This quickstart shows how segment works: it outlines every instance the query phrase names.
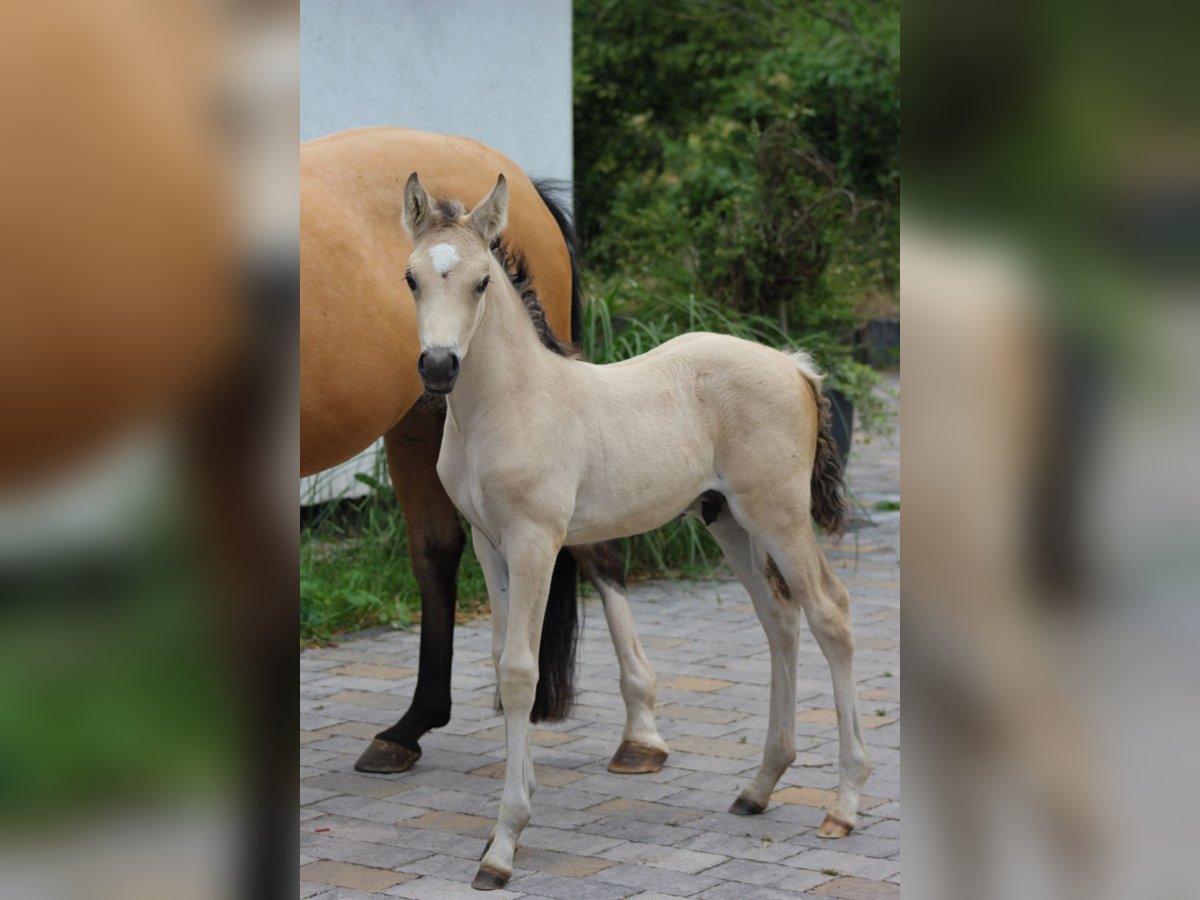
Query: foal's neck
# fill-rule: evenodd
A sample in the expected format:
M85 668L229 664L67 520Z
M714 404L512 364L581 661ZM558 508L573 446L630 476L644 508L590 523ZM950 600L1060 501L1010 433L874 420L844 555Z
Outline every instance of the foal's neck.
M470 342L456 387L448 398L449 410L461 427L489 412L500 413L511 410L513 401L529 393L531 388L552 383L556 366L566 361L543 346L526 309L499 263L493 261L490 267L490 279L483 317Z

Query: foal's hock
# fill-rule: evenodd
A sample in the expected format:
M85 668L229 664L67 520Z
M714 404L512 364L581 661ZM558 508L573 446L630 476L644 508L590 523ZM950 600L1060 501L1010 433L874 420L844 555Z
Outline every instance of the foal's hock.
M759 773L734 802L730 812L747 815L764 811L778 779L795 758L795 674L802 611L830 665L839 729L839 787L818 835L842 838L854 828L861 789L870 771L855 695L848 593L825 560L810 521L838 529L845 513L842 480L817 373L805 353L786 354L751 342L715 334L687 334L632 360L600 367L550 352L539 341L527 313L488 247L506 224L507 190L504 178L467 216L436 217L415 173L406 185L405 220L415 244L407 276L415 301L427 389L447 395L448 413L437 471L449 495L470 523L492 601L493 653L506 723L508 762L499 818L473 885L490 889L508 882L519 835L529 820L535 782L529 744L529 717L538 680L537 654L554 563L560 548L648 531L683 513L701 517L746 588L768 639L772 670L768 732Z

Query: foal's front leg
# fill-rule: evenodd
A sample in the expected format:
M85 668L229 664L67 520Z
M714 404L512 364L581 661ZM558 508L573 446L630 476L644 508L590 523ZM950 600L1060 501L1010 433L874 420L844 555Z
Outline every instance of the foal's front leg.
M472 886L484 890L501 888L510 878L518 838L531 817L531 797L535 783L529 740L531 728L530 721L538 677L538 651L552 573L560 543L539 531L505 535L502 542L509 578L508 614L503 633L503 646L499 656L498 675L506 729L507 754L505 784L494 834ZM500 635L494 630L494 647Z

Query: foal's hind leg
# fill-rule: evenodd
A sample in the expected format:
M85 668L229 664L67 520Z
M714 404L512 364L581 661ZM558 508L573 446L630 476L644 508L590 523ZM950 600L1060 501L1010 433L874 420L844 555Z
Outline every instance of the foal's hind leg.
M802 606L810 628L830 666L839 732L839 786L835 801L818 830L818 836L831 838L844 837L854 828L861 790L871 771L871 766L862 732L853 668L854 643L850 621L848 592L829 565L806 517L793 527L762 535L761 543L776 563L788 588Z
M656 691L656 676L643 650L630 609L624 583L624 567L618 541L570 547L584 575L599 591L620 669L620 685L627 712L627 721L622 742L608 766L609 771L620 774L654 773L661 770L670 749L657 731L653 713Z
M384 438L392 484L404 514L412 566L420 590L422 609L418 677L411 706L398 723L379 733L355 764L356 770L377 773L398 773L410 769L421 755L419 740L428 730L447 724L451 708L451 669L458 565L466 541L456 511L435 472L445 414L418 408L414 409Z
M763 552L753 544L746 532L725 508L708 526L735 572L751 596L753 606L767 636L771 658L770 700L767 737L764 744L762 764L753 782L738 796L729 811L741 815L760 813L765 810L772 792L779 779L795 759L795 690L800 618L800 607L765 576Z

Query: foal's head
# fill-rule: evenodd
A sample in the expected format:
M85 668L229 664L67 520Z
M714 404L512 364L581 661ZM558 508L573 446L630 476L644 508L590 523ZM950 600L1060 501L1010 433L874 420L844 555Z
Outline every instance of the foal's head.
M418 330L421 346L417 369L428 392L447 395L453 388L470 341L481 320L495 260L489 248L507 221L507 185L502 174L493 189L469 214L461 215L461 209L435 208L414 172L406 183L403 221L414 242L405 278L416 302Z

